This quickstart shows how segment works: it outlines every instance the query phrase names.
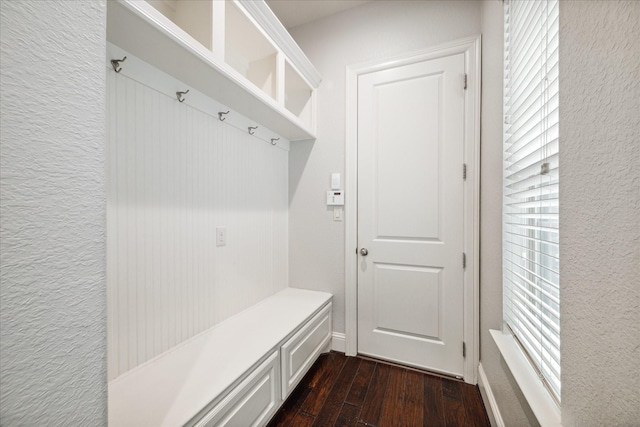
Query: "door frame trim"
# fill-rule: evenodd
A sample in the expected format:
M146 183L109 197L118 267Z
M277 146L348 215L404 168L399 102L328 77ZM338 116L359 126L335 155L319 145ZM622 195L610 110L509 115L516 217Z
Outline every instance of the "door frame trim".
M464 272L463 335L466 346L466 356L464 364L464 381L471 384L477 384L479 357L479 255L480 157L481 35L476 35L440 45L435 47L387 59L347 66L346 71L346 103L345 204L345 354L354 357L357 353L357 191L358 187L357 142L357 91L358 77L364 74L464 52L467 78L467 88L465 92L464 145L464 161L467 165L467 177L464 187L464 250L467 260L467 265Z

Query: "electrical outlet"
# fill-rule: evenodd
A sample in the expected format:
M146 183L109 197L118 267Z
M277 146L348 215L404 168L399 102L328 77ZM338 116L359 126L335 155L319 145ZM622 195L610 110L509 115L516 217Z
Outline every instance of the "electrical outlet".
M218 226L220 227L216 227L216 246L225 246L227 237L226 232L226 227L222 226Z

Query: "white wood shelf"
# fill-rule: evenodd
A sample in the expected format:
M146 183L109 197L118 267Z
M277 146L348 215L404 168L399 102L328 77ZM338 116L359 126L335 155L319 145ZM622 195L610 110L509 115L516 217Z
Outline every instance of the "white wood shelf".
M108 0L107 40L117 46L245 116L271 129L290 141L315 139L315 91L321 80L320 75L263 1L217 1L185 2L181 0L149 3L143 0ZM238 22L252 30L238 31ZM197 10L188 10L189 3L199 5ZM293 96L293 108L290 100L285 100ZM301 93L309 99L300 99ZM196 20L192 19L194 14L200 17ZM231 20L229 29L224 27Z

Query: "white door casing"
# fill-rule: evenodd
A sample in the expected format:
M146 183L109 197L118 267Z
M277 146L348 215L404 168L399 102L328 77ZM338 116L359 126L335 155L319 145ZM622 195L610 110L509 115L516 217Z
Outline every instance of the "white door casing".
M345 225L346 229L346 354L362 353L463 377L467 383L476 384L478 357L478 209L480 39L476 36L424 51L385 61L349 67L347 71L347 149ZM368 256L357 255L355 248L368 248ZM363 150L357 144L366 140L375 141ZM358 300L358 274L363 298ZM467 165L466 181L462 176L463 163ZM462 354L462 341L466 343L466 358ZM463 251L466 255L466 269L462 268ZM358 331L358 318L363 322Z

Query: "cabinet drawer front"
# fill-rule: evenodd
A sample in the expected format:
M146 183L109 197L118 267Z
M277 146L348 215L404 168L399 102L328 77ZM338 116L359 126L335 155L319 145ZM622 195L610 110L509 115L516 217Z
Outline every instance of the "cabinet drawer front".
M330 303L312 319L299 331L282 346L281 354L282 364L282 397L283 401L295 387L313 363L322 350L329 342L331 338L331 315L332 305Z
M261 365L256 369L239 385L235 388L217 405L195 425L198 427L249 427L262 426L266 424L280 403L279 388L279 361L278 352L276 351Z

